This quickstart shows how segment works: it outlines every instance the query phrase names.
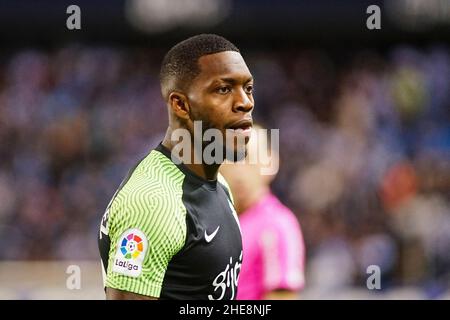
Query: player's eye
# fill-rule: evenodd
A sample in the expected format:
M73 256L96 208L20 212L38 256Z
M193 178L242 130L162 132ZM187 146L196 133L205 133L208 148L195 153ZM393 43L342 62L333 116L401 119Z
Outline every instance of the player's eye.
M231 88L227 86L222 86L216 89L217 93L222 94L226 94L230 92L231 92Z
M245 88L246 93L249 94L253 93L253 85L247 85Z

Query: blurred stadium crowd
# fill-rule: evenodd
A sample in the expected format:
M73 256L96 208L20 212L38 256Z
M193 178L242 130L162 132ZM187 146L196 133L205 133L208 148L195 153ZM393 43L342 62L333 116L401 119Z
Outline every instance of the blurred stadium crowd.
M436 297L450 288L450 52L447 47L433 46L422 48L400 46L381 52L373 50L332 52L309 49L276 50L272 51L242 50L255 78L255 120L266 127L280 129L281 170L274 184L274 191L297 215L302 226L307 248L307 284L328 292L351 286L366 287L368 265L378 265L382 273L382 289L401 286L417 286L424 289L428 297ZM52 50L22 50L0 56L0 260L32 260L99 259L97 251L98 226L105 207L129 168L161 140L167 125L166 109L160 95L158 75L162 51L154 49L109 47L89 47L74 45Z

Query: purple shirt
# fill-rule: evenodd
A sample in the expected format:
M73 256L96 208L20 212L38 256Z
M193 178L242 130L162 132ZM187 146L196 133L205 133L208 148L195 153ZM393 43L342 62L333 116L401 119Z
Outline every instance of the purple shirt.
M291 210L284 206L273 194L269 193L252 207L248 209L239 216L242 234L243 248L243 263L239 278L237 299L244 300L256 300L264 298L264 294L276 289L300 290L304 285L304 264L305 250L303 238L298 220Z

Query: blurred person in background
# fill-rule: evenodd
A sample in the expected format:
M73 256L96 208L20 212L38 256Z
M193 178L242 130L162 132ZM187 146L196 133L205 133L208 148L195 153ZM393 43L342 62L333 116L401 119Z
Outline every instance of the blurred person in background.
M299 299L299 291L304 287L304 268L305 250L303 238L299 223L293 212L284 205L280 201L271 191L270 185L278 172L279 158L278 154L270 148L266 134L257 134L256 131L263 128L256 125L249 143L247 158L239 163L228 163L223 165L220 170L229 184L233 195L241 226L243 242L243 262L239 280L238 300L256 300ZM263 166L269 162L277 169L271 174L264 174ZM266 148L267 152L260 152L261 148ZM266 159L262 159L261 155L267 155ZM258 161L250 161L254 158Z

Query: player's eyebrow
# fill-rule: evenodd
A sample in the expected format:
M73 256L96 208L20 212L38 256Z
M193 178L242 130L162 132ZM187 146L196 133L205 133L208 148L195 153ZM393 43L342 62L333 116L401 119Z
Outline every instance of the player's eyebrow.
M253 77L251 76L242 81L242 82L237 79L238 78L229 78L229 77L217 79L215 82L224 82L228 83L232 85L234 85L238 83L247 83L253 81Z

